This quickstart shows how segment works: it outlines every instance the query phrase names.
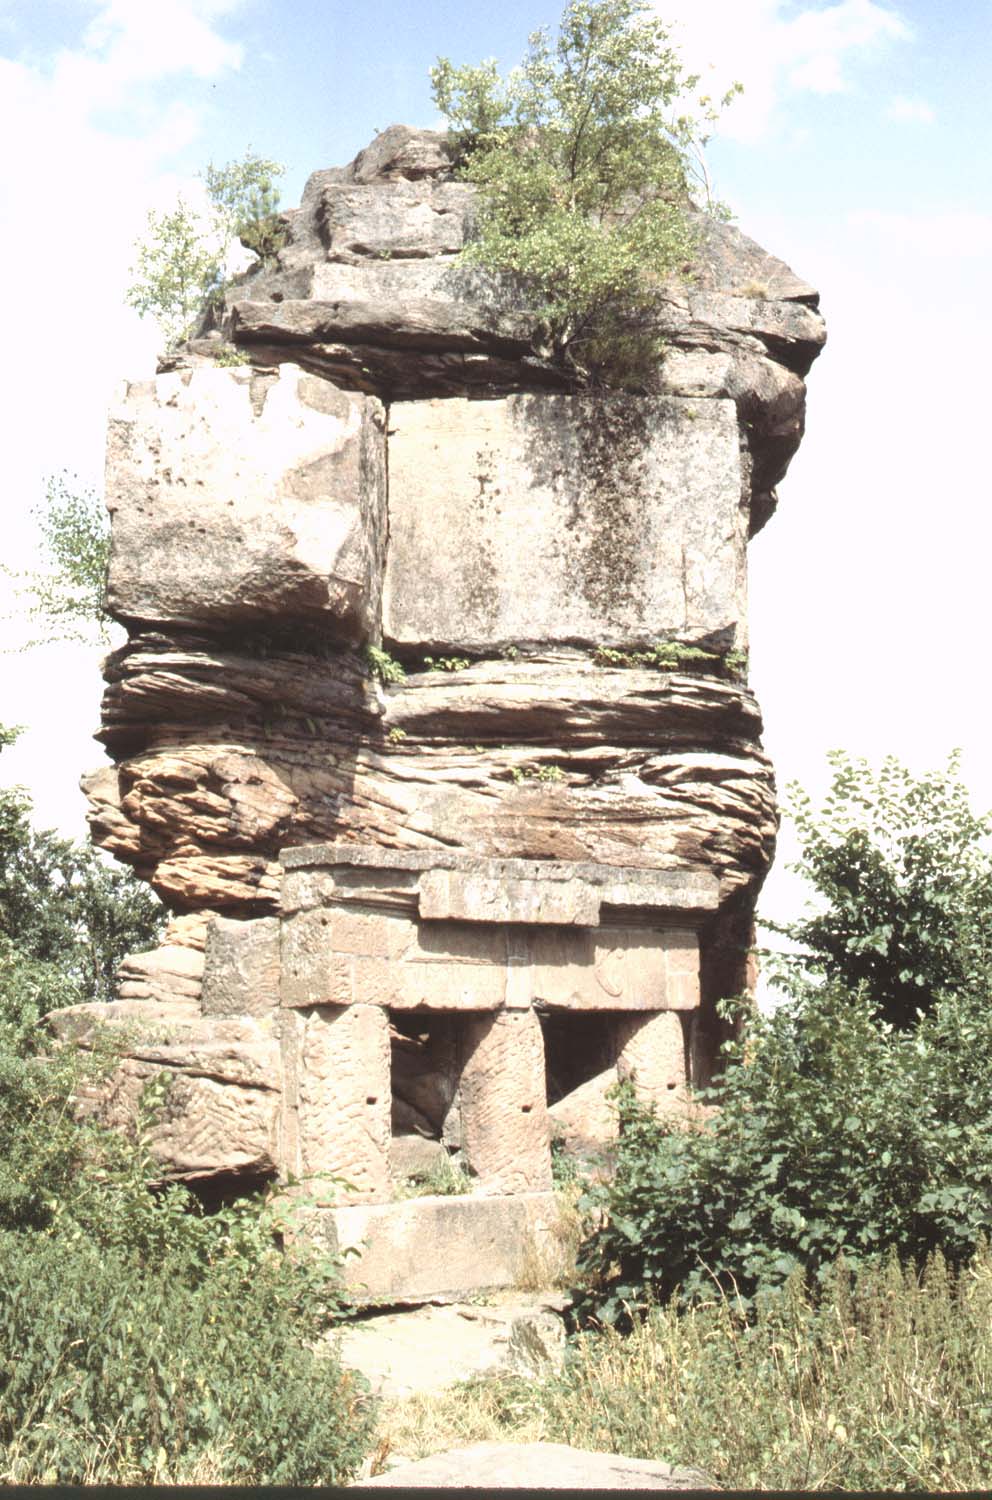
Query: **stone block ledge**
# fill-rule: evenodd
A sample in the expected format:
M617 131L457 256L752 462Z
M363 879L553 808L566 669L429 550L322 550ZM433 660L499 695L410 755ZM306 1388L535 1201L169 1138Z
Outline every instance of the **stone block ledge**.
M577 862L492 858L452 849L394 850L366 844L338 842L285 848L279 858L290 878L294 872L346 870L411 874L420 877L409 898L416 898L421 918L598 926L603 907L650 909L654 913L710 913L718 908L719 880L709 872L666 870ZM327 896L291 887L290 909L299 910L322 903Z
M553 1248L560 1212L553 1192L535 1192L500 1197L466 1196L426 1196L388 1204L354 1205L318 1210L306 1219L304 1232L339 1252L358 1251L345 1259L344 1276L348 1288L359 1301L388 1303L421 1302L435 1297L460 1296L479 1290L516 1285L532 1257ZM426 1250L443 1245L443 1256Z

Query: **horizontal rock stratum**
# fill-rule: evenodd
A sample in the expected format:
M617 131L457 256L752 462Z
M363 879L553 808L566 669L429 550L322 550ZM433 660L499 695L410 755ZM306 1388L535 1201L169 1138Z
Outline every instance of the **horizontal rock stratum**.
M177 1079L156 1143L167 1176L336 1174L385 1223L418 1217L392 1201L405 1163L456 1159L484 1199L545 1193L551 1119L575 1142L609 1134L608 1081L626 1076L664 1108L684 1108L687 1085L707 1079L719 1035L715 1002L746 987L754 901L772 857L778 816L758 707L746 684L748 540L773 514L776 488L803 433L806 372L825 340L815 290L732 226L697 214L693 273L664 287L657 313L667 341L655 375L639 394L584 390L537 353L526 288L459 262L476 210L443 135L391 126L349 165L313 174L275 262L232 281L189 345L164 360L156 378L125 384L111 414L106 480L113 535L107 600L128 638L107 660L101 736L114 764L84 779L94 839L148 879L175 915L164 948L125 965L121 1002L56 1021L82 1039L114 1016L147 1021L150 1040L134 1045L113 1099L119 1116L146 1078L168 1065Z

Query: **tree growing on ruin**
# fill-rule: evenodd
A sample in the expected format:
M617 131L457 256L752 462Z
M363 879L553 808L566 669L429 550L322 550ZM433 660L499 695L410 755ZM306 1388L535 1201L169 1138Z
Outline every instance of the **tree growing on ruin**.
M130 272L135 278L126 293L126 300L142 317L150 315L158 322L170 349L189 338L207 301L221 290L231 246L236 240L256 255L262 264L270 263L282 245L284 232L279 216L276 180L285 169L278 163L246 151L244 157L219 168L210 163L203 175L210 207L202 213L180 198L172 211L160 213L149 211L146 236L136 243L136 261Z
M694 160L705 140L699 125L716 117L710 100L689 101L700 80L684 73L666 30L646 0L573 0L562 14L556 43L544 29L532 34L525 63L502 79L493 60L462 68L441 57L431 72L435 103L447 119L460 152L462 176L479 190L476 233L463 259L496 273L512 273L525 284L540 322L539 349L580 380L637 386L656 362L662 345L656 319L664 280L685 270L693 258L694 239L688 214Z

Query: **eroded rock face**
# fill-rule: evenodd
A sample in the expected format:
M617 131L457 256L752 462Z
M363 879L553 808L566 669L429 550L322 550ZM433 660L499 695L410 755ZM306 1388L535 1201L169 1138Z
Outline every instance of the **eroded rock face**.
M108 600L129 638L107 661L101 736L116 764L85 779L95 840L147 877L176 915L164 948L124 965L120 1004L86 1023L143 1014L159 1041L133 1044L114 1107L122 1113L157 1069L173 1069L179 1090L155 1145L166 1173L191 1177L235 1171L347 1176L357 1202L386 1202L401 1164L459 1150L485 1196L542 1192L548 1179L549 1104L567 1135L599 1134L607 1081L628 1075L665 1108L707 1074L718 1035L714 1001L743 987L754 900L772 856L778 815L757 705L746 686L746 541L774 510L775 489L802 435L806 373L824 338L815 290L734 228L701 217L694 275L666 288L661 317L668 343L651 389L637 396L580 392L535 350L535 320L520 286L457 263L474 218L473 190L457 179L444 136L392 126L347 166L313 174L275 265L236 280L185 351L164 361L157 379L127 386L111 416L107 477L112 543ZM233 342L248 364L217 364L215 356Z
M382 407L376 399L343 392L289 364L266 376L241 368L204 367L158 376L154 381L128 384L110 416L108 440L109 503L113 524L107 606L122 619L166 625L205 625L317 620L331 639L364 640L376 629L385 534L385 443Z

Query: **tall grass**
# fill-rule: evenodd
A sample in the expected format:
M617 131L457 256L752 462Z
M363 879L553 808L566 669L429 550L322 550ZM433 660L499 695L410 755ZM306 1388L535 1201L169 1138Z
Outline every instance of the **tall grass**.
M815 1299L797 1274L779 1291L759 1300L748 1321L724 1293L688 1308L656 1307L625 1336L611 1328L576 1335L563 1374L535 1383L509 1377L474 1382L451 1396L451 1419L462 1442L499 1430L509 1440L543 1439L701 1468L720 1485L732 1488L946 1490L987 1488L992 1481L992 1254L985 1246L957 1276L936 1256L921 1277L894 1261L850 1271L839 1265ZM445 1423L436 1401L429 1416L435 1431Z

